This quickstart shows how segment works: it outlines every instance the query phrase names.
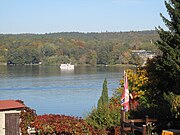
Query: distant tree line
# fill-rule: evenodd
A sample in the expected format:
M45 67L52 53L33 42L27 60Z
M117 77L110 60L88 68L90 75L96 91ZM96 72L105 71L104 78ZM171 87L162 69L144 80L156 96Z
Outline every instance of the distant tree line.
M155 41L159 39L158 33L155 31L142 31L136 32L132 31L130 32L115 32L93 33L66 32L57 33L39 34L0 34L0 63L19 64L37 64L40 62L45 65L58 65L62 63L66 63L70 62L74 64L87 64L91 65L104 64L102 65L111 64L111 65L118 64L136 64L138 58L131 56L131 50L136 49L143 49L157 52L157 49L153 43Z

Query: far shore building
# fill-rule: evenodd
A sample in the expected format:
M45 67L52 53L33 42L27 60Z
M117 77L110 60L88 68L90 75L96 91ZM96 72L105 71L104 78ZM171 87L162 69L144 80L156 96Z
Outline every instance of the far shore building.
M150 59L151 59L155 57L156 55L154 52L145 50L132 50L132 55L140 56L138 57L141 58L143 61L142 66L144 66L149 58Z
M156 56L154 52L145 50L132 50L132 54L135 54L140 56L141 57L152 59L155 55Z
M0 100L0 135L20 135L20 130L19 126L20 122L20 113L22 110L26 108L26 107L22 101L18 100Z

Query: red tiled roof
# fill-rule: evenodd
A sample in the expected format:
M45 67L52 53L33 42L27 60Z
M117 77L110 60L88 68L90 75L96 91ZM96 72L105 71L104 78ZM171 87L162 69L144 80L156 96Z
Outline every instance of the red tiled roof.
M26 107L25 105L18 100L0 100L0 110L5 110L14 109L18 109Z

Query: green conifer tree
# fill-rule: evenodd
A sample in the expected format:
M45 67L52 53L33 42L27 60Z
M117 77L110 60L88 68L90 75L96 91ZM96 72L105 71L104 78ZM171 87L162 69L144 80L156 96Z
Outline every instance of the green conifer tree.
M163 54L150 61L148 65L148 70L150 77L153 81L152 82L154 86L155 84L156 92L159 90L159 93L168 92L173 92L177 94L180 94L180 67L180 1L178 0L169 0L169 2L165 1L165 6L166 4L167 11L170 17L170 21L161 14L159 15L162 17L163 21L169 30L165 30L160 27L157 28L160 37L160 41L159 39L156 44L161 51L162 53Z
M108 93L107 82L106 77L103 83L103 88L101 96L98 101L98 104L97 109L102 108L102 107L107 105L108 103L109 98L108 97Z

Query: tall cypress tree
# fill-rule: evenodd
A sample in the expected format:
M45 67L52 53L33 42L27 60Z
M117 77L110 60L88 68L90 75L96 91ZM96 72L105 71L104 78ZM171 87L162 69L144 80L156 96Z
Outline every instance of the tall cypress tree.
M149 63L147 67L148 67L148 71L153 83L156 83L156 89L158 89L160 93L167 92L173 92L177 94L180 94L180 44L180 1L178 0L168 0L170 1L165 1L166 8L170 18L170 21L161 14L159 15L161 16L163 21L169 30L165 30L160 27L157 28L160 37L160 41L159 39L156 44L160 50L161 50L162 54L151 61Z
M109 98L108 97L108 93L107 82L106 77L103 83L103 88L101 96L98 101L98 104L97 109L101 108L102 107L107 105L108 103Z

